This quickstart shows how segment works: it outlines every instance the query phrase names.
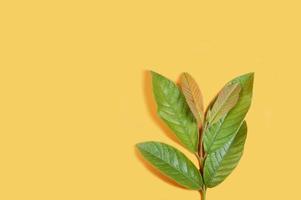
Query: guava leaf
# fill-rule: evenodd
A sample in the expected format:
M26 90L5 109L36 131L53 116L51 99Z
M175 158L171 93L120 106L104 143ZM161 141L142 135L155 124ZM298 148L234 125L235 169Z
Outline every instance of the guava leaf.
M178 150L171 146L163 143L157 142L143 142L145 143L140 143L136 145L138 149L144 158L153 166L158 169L161 173L165 175L187 189L196 190L200 190L203 184L202 179L200 173L193 163L182 153Z
M213 105L211 109L208 110L207 117L208 123L213 124L223 117L226 114L235 106L239 98L239 95L241 88L239 84L240 83L234 83L236 84L227 85L222 89L218 95L216 100Z
M230 111L213 123L211 123L206 119L204 131L203 136L203 142L206 155L209 154L224 146L232 138L236 135L248 111L251 104L253 84L254 75L253 73L249 73L238 77L227 83L225 87L229 86L227 85L239 84L241 88L238 99L235 105ZM217 101L217 97L216 100L213 104Z
M189 107L191 111L195 117L197 121L199 127L201 127L203 123L204 119L204 112L203 97L201 92L196 82L189 73L183 73L182 74L180 77L180 85L183 93L185 97Z
M198 130L197 123L193 115L188 106L184 96L176 84L171 81L158 73L152 72L152 77L153 91L154 95L157 105L157 112L158 114L170 128L175 134L181 143L189 150L194 153L198 151Z
M247 126L245 121L241 126L236 136L229 141L221 148L207 155L204 166L204 181L206 186L210 188L214 187L224 181L227 176L232 172L239 162L243 153L244 146L247 135Z

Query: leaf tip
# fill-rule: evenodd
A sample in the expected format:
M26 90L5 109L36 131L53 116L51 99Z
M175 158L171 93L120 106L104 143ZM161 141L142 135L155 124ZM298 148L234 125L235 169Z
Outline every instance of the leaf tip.
M150 75L156 74L156 72L152 70L148 70L149 72L150 73L152 74Z
M187 79L187 77L191 77L191 75L187 72L182 72L180 76L180 80Z
M253 80L254 78L255 72L250 72L245 74L244 74L240 76L241 78Z
M151 145L155 144L157 142L153 141L148 141L144 142L136 143L135 147L139 150L141 151L142 150L150 146Z
M239 83L241 85L245 85L245 84L249 85L253 85L254 75L256 73L252 72L248 72L250 73L243 74L233 79L229 82L228 81L227 85L235 83Z
M244 75L250 79L254 79L255 73L256 72L250 72Z
M148 71L151 73L152 77L161 76L160 74L152 70Z
M144 143L142 142L138 143L136 143L135 146L137 149L141 149L142 148Z

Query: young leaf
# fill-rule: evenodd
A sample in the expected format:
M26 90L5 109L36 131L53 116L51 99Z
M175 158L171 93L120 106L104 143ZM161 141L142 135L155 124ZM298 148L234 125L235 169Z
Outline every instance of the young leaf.
M234 83L236 84L227 85L221 90L217 97L217 98L212 107L208 112L208 116L207 119L208 123L213 124L216 122L231 110L236 104L239 98L239 95L241 88L239 84L240 83Z
M200 190L203 184L202 179L200 173L193 163L182 153L178 150L171 146L163 143L157 142L146 142L144 143L140 143L136 145L138 149L142 155L145 159L162 173L178 183L179 184L189 189L194 190Z
M176 135L180 141L186 148L192 152L197 152L198 148L198 129L196 121L187 104L183 95L179 89L176 84L159 74L152 72L153 93L157 104L157 110L158 114L166 123Z
M241 126L236 136L226 143L223 147L212 153L208 154L205 161L204 170L204 181L206 186L210 188L215 186L221 183L234 169L237 165L243 153L244 146L247 134L247 126L245 121Z
M194 115L198 123L198 126L201 127L204 119L204 112L203 99L202 94L196 82L192 77L192 76L187 73L183 73L180 78L180 85L183 93L185 97L190 109Z
M254 73L250 73L238 77L229 82L226 86L236 84L238 83L240 85L241 89L238 100L234 107L225 115L221 118L215 123L207 123L204 132L203 140L205 152L209 154L222 147L223 146L236 135L248 111L251 104L252 93L253 85Z

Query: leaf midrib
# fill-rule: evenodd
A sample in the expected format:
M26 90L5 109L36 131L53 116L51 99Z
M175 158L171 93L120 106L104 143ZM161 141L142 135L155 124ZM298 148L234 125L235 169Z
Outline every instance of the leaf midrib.
M175 106L170 106L171 109L175 111L176 115L175 118L176 116L178 120L181 124L183 128L184 126L185 132L190 132L188 131L187 130L187 129L185 125L179 117L178 118L179 114L181 116L183 115L181 114L177 111L178 110L173 107ZM195 151L194 144L194 142L190 134L188 134L188 137L191 143L190 147L192 147L192 150ZM179 88L174 84L174 87L178 89L179 94L178 99L185 98L182 95L182 94ZM173 104L169 102L171 101L168 101L165 95L162 95L162 96L164 99L166 103L167 101L168 105L172 105ZM184 103L186 103L186 101L187 100L183 99ZM166 105L160 104L160 106L164 106ZM178 102L177 100L176 104ZM187 145L189 144L184 144ZM177 105L176 107L178 107Z
M221 162L219 162L218 167L214 170L212 178L211 177L210 182L211 184L213 179L214 180L216 174L219 170L221 167L225 157L227 156L229 152L231 147L232 147L233 143L235 140L236 135L234 136L233 137L231 142L231 140L229 141L230 143L225 154L223 156L221 160ZM213 166L214 166L212 163L210 164ZM211 162L213 162L212 160L211 158ZM215 153L214 151L213 153Z
M218 122L216 123L220 123L217 129L216 128L217 132L216 130L215 133L211 143L210 144L209 150L208 148L207 150L208 153L213 153L211 152L212 148L213 145L216 140L218 134L222 126L222 124L224 121L226 117L225 115L222 119L222 122ZM210 127L210 126L207 127L209 128L207 128L210 133L209 129Z
M238 88L236 87L239 87L238 83L237 85L236 83L235 87L233 87L231 91L226 95L225 101L224 101L214 110L216 111L213 116L210 117L210 120L211 122L215 120L216 117L224 106L229 100L234 91ZM238 98L237 102L239 100Z
M193 100L194 104L196 108L197 113L199 118L201 119L200 113L201 114L199 111L199 110L203 110L199 107L199 103L198 105L197 100L195 97L195 94L194 96L192 92L191 91L191 96ZM189 82L186 74L184 74L185 79L190 90L192 91L191 88L192 90L192 85L191 87L190 80Z
M169 163L162 159L162 158L155 155L151 153L151 152L144 149L143 150L143 151L158 159L162 161L172 168L179 172L181 174L188 180L194 184L196 184L199 188L200 186L200 184L199 184L193 180L192 182L191 179L181 172L183 171L181 171L174 167Z

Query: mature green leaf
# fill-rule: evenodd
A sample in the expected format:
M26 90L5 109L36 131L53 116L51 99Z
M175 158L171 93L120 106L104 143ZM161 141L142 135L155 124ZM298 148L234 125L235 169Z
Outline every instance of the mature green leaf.
M200 173L193 163L182 153L178 150L171 146L163 143L157 142L147 142L143 143L136 144L138 149L144 158L162 173L178 183L179 184L189 189L196 190L200 190L203 184L202 179Z
M158 114L174 132L180 141L186 148L192 152L197 152L198 148L198 129L196 121L194 117L187 104L184 96L179 89L176 84L159 74L152 72L153 93L157 104L157 110Z
M227 85L222 89L218 95L216 100L213 105L211 109L209 109L208 114L208 118L207 116L208 123L212 124L216 122L220 119L232 109L236 104L239 98L239 95L241 88L239 84L240 83L233 83L235 84Z
M208 123L206 118L206 124L205 126L203 139L205 152L208 154L215 151L223 146L236 135L248 111L251 104L252 93L253 85L254 73L250 73L238 77L226 84L226 88L228 85L239 84L241 88L238 100L234 107L227 113L214 123Z
M181 77L180 78L180 85L187 102L198 123L198 126L201 127L204 120L204 112L203 97L201 92L196 82L189 73L182 73Z
M247 134L247 126L245 121L241 126L236 136L229 141L221 148L207 155L205 162L204 169L204 182L207 187L213 187L221 183L234 169L237 165L243 153L244 146Z

